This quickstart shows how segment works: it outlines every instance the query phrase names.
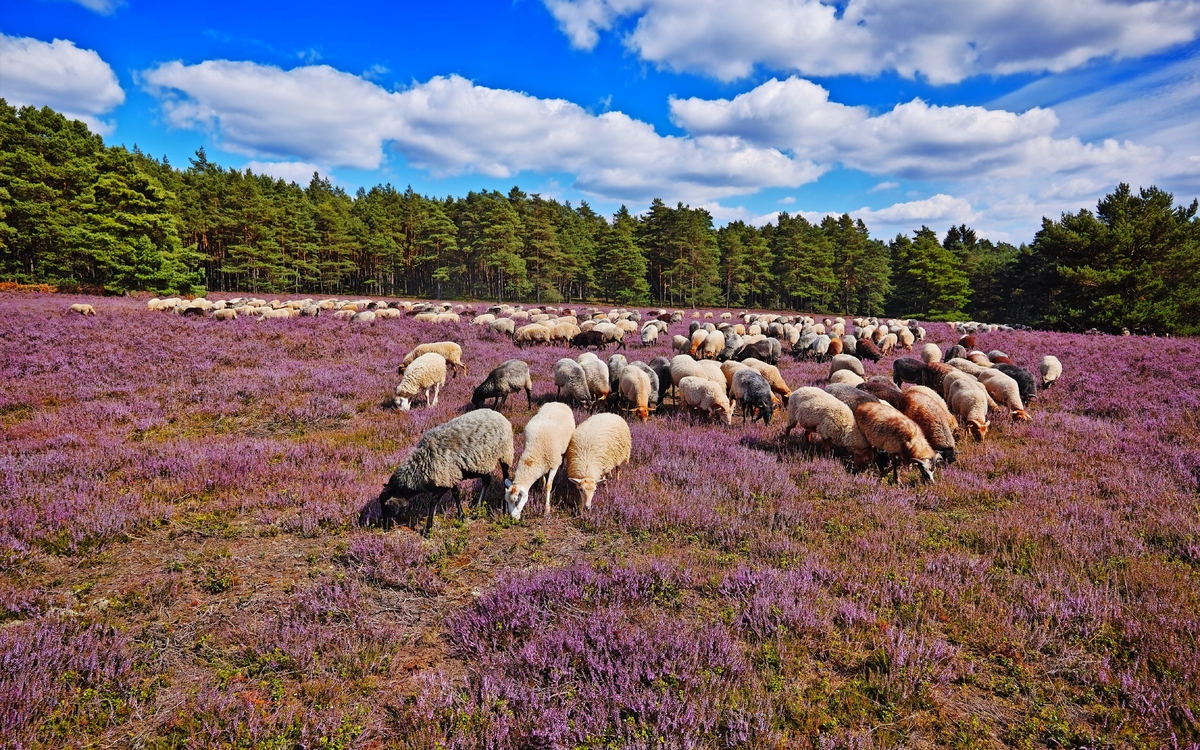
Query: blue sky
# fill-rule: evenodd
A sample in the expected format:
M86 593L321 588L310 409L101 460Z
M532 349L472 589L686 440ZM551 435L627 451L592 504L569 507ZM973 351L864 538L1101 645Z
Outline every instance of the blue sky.
M641 211L653 196L707 207L719 223L736 218L763 223L781 209L813 216L845 212L862 217L876 236L966 222L994 239L1029 240L1043 217L1091 205L1119 181L1168 188L1184 203L1200 192L1200 2L1181 0L972 0L850 0L835 4L809 0L540 0L422 3L150 3L137 0L9 0L0 13L0 95L17 104L49 105L90 122L112 143L135 144L180 166L202 144L214 161L305 182L315 168L349 189L386 182L437 195L511 186L592 205L608 213L624 202Z

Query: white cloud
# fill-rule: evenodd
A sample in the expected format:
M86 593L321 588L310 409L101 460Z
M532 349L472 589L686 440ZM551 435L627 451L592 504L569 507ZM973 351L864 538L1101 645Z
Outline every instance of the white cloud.
M124 102L125 95L112 69L95 51L77 48L72 41L56 39L49 43L26 37L12 37L0 34L0 94L12 106L48 106L71 118L83 120L94 130L103 134L111 133L112 125L98 118Z
M860 218L865 222L889 225L906 225L935 223L948 224L971 223L978 215L968 200L941 193L927 199L895 204L877 211L866 207L850 212L853 217Z
M280 162L266 162L253 160L244 165L255 174L265 175L288 182L294 182L302 186L307 186L315 172L336 182L329 174L329 169L313 163L288 161Z
M843 5L814 0L760 0L755 3L731 3L724 0L542 0L574 46L588 50L596 45L601 32L613 30L624 19L636 19L636 26L623 39L625 45L644 60L679 71L696 71L727 81L748 76L756 65L814 75L875 75L892 70L906 77L921 75L935 83L954 83L972 75L1071 70L1093 59L1138 57L1192 41L1200 28L1200 5L1194 0L974 0L849 0Z
M119 8L125 5L124 0L70 0L70 1L96 13L102 15L111 15Z
M899 187L899 183L890 181L886 181L877 184L870 189L870 192L874 192L892 190Z
M932 106L918 99L897 105L889 111L874 117L866 107L853 107L830 101L828 90L807 80L792 77L783 81L773 79L730 100L672 99L670 105L672 121L696 135L736 137L759 146L792 150L796 157L827 165L835 162L873 174L896 175L912 179L951 179L985 176L989 179L1009 179L1093 169L1109 174L1125 174L1136 165L1162 162L1162 149L1109 140L1099 145L1082 143L1077 137L1053 138L1059 122L1053 110L1034 108L1020 114L974 106Z
M174 61L143 72L147 89L162 101L167 121L174 127L212 131L228 149L251 156L369 169L382 165L388 144L400 152L410 164L439 176L474 173L503 178L522 171L569 172L576 176L575 187L590 194L613 199L640 200L659 194L696 202L756 191L767 186L795 186L815 180L826 169L808 161L788 157L775 148L752 145L736 135L659 136L651 125L615 111L594 115L566 100L540 99L520 92L482 87L458 76L438 77L394 93L364 79L323 65L286 70L254 63L217 60L188 66Z
M795 204L796 200L794 196L787 196L777 201L779 204L786 205Z

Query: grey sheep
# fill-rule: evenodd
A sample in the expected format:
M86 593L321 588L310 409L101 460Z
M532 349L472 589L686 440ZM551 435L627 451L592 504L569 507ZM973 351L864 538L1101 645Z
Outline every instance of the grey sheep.
M563 358L556 363L554 371L554 379L557 391L557 398L561 400L565 390L566 398L586 407L590 405L592 398L588 385L586 373L581 365L573 359Z
M378 499L381 507L381 525L386 529L390 528L399 514L398 500L410 501L421 494L429 493L435 495L430 500L423 534L429 536L436 508L442 498L464 480L479 478L484 479L480 502L491 482L491 474L498 463L504 479L508 479L514 455L512 426L504 416L492 410L480 409L458 417L427 431L404 463L393 472ZM461 501L455 493L455 500L461 516L462 510Z
M518 359L509 359L497 366L480 385L473 390L472 405L476 408L482 407L487 398L493 399L493 408L497 408L502 404L506 404L508 395L524 390L527 396L527 407L531 409L532 403L531 389L532 385L528 363Z
M740 407L743 421L746 422L747 410L751 413L751 421L760 419L769 426L773 414L775 405L771 385L762 375L750 368L746 368L734 373L731 390L733 397Z

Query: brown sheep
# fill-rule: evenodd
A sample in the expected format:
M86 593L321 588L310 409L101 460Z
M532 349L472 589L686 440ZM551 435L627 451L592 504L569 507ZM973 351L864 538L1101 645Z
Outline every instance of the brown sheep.
M898 475L898 468L903 464L915 464L920 469L923 481L934 482L934 468L941 458L930 445L918 424L908 417L885 404L866 402L857 406L854 411L857 425L872 446L890 458L894 481Z

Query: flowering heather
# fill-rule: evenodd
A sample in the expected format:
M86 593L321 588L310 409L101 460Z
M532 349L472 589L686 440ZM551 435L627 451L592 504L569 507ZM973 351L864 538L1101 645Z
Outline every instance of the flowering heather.
M1060 747L1197 747L1200 734L1200 340L1020 332L981 334L979 348L1004 350L1025 368L1052 353L1064 363L1064 376L1032 404L1028 424L995 414L986 442L960 441L958 459L927 486L910 470L895 484L782 440L783 421L726 425L663 408L645 423L632 419L632 462L600 487L591 511L582 511L564 480L549 517L535 501L521 523L506 516L498 486L460 520L449 503L427 541L405 527L386 533L358 521L376 517L379 488L426 430L468 410L472 388L506 358L529 361L538 402L553 398L554 361L579 354L556 347L517 348L504 336L465 324L421 324L407 318L354 327L326 317L222 322L147 312L138 300L0 293L0 734L2 746L114 745L348 747L902 747L910 745ZM460 341L471 375L449 379L436 408L391 409L398 362L417 342ZM828 365L784 358L778 367L791 387L824 384ZM645 349L630 341L630 360L671 355L668 336ZM532 413L518 397L503 409L518 436ZM944 348L958 338L945 325L929 324L930 339ZM61 315L76 300L96 306L97 318ZM892 356L866 366L868 375L890 375Z

